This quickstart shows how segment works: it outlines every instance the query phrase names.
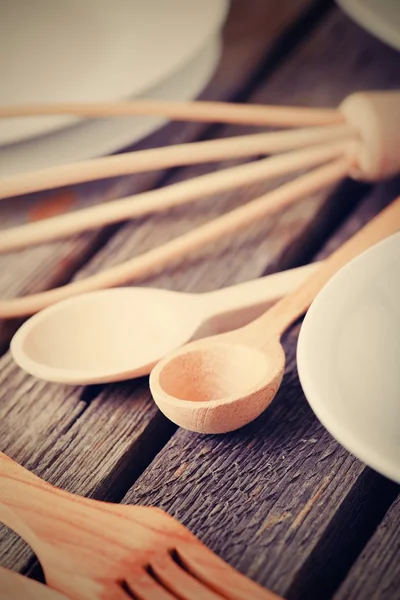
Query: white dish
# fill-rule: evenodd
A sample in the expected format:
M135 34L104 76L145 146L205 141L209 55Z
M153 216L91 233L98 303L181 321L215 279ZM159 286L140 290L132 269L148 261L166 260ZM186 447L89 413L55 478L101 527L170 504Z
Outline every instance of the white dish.
M216 35L224 20L228 9L228 0L145 0L83 0L72 0L62 3L51 0L15 0L2 4L0 24L0 103L6 105L49 102L97 102L122 99L138 95L166 80L195 56L210 37ZM11 143L55 130L80 120L70 115L8 119L0 121L0 144Z
M58 131L23 142L0 147L0 176L4 177L27 171L69 163L115 152L140 140L166 123L165 118L151 117L118 117L110 118L86 120ZM171 78L146 93L146 98L180 100L189 100L198 96L210 79L219 61L221 48L221 40L212 38L195 58Z
M297 361L300 380L305 394L316 416L336 440L359 459L380 473L400 483L400 232L376 245L349 263L334 276L315 299L304 320L300 333L297 350Z
M400 0L337 0L338 5L361 26L381 40L395 48L400 49Z

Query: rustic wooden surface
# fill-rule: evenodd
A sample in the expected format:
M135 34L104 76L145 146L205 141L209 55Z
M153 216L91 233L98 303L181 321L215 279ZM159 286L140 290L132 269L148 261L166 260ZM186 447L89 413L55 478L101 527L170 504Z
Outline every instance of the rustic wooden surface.
M179 430L159 413L152 401L146 379L105 386L70 387L37 381L16 368L8 352L0 360L0 449L42 477L75 493L115 501L158 505L177 517L222 557L249 576L291 600L311 598L372 598L400 599L395 544L399 510L394 503L399 488L368 469L338 445L314 417L300 389L294 360L298 325L286 337L287 371L282 389L268 411L248 427L225 436L203 436ZM400 87L399 54L365 33L333 6L301 0L290 2L255 0L235 0L225 31L225 49L221 64L203 97L305 105L337 105L347 94L359 89ZM319 194L230 240L208 247L201 253L140 284L203 292L327 255L400 192L400 179L371 187L348 181L328 193ZM79 278L138 254L270 189L274 184L261 184L199 202L191 207L32 250L0 258L0 294L9 297L44 289L74 278ZM232 163L223 163L136 176L68 190L78 201L88 203L185 179ZM171 124L141 143L141 148L193 139L236 135L248 128ZM35 560L27 546L4 528L0 532L0 564L29 573ZM5 348L17 323L0 324L0 343Z
M349 572L347 577L335 596L335 600L353 600L361 597L365 590L370 590L369 599L390 600L400 597L400 538L399 534L400 524L400 494L387 513L376 531Z
M270 589L288 598L329 598L338 582L352 562L359 537L372 527L398 491L396 486L372 473L335 442L314 416L303 395L297 378L295 351L299 324L285 338L287 368L281 389L268 410L252 424L232 434L213 436L204 436L181 430L177 431L125 497L124 502L160 506L178 518L223 558ZM322 259L376 213L400 191L400 182L395 182L390 190L378 188L365 200L348 221L332 238L326 249L316 256Z

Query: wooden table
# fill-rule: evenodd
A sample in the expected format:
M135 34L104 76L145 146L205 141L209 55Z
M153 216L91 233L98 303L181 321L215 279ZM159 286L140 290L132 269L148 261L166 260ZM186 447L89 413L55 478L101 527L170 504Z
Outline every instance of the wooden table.
M3 355L0 361L0 449L45 479L75 493L116 502L157 505L175 516L229 563L263 585L291 600L335 598L395 600L400 598L400 499L398 486L373 472L339 446L313 415L299 385L294 358L299 325L286 334L287 370L280 392L268 410L249 426L228 435L204 436L178 429L158 412L150 396L147 379L84 388L42 383L18 370L7 351L9 339L20 323L9 321L0 323L0 339ZM355 90L400 88L399 54L360 29L333 4L306 0L234 0L225 29L222 62L202 98L312 106L334 106ZM347 181L328 193L316 195L231 239L206 248L200 255L192 256L151 280L138 283L180 290L208 291L326 256L400 193L400 179L371 186ZM84 276L134 256L264 192L277 184L261 183L163 214L0 257L0 291L5 298L47 289ZM164 185L228 165L224 163L150 173L65 189L2 203L0 217L4 227L28 212L31 219ZM136 146L142 148L243 133L251 128L172 123ZM0 563L25 573L37 573L35 558L27 545L6 529L0 531Z

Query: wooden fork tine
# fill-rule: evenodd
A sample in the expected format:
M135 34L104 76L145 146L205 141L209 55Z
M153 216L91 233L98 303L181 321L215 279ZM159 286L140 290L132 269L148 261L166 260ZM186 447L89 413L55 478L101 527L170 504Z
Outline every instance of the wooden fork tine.
M105 600L132 600L132 595L119 584L115 584L110 587L107 587L104 591L101 596L96 597L96 600L102 598Z
M227 599L232 600L275 600L284 600L280 596L260 586L229 565L205 546L198 544L187 544L177 547L177 551L180 559L188 571L194 574L194 576Z
M185 600L224 600L221 596L206 585L206 583L200 581L178 564L170 556L152 560L151 567L154 572L155 577L176 596Z
M129 590L135 599L142 600L176 600L176 596L173 595L158 583L156 580L143 570L132 574L125 578L126 584Z

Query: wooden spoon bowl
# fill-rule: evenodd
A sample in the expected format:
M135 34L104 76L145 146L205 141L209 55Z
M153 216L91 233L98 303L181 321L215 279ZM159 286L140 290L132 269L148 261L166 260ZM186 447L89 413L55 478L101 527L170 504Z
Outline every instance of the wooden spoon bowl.
M335 273L349 261L377 242L400 230L400 197L395 202L328 258L322 265L303 285L280 301L255 321L235 331L193 342L160 361L153 370L150 377L150 386L155 401L163 413L173 421L184 428L203 433L220 433L239 428L257 417L270 403L278 389L284 373L285 357L280 341L283 332L294 322L305 313L316 296Z
M280 385L284 373L285 363L285 355L279 340L273 339L264 351L239 341L231 343L231 335L224 341L224 335L208 339L206 344L196 343L187 345L184 353L178 353L161 366L157 379L153 378L152 391L157 399L157 403L166 416L183 426L197 431L219 433L230 431L242 426L259 416L267 407L274 397Z

